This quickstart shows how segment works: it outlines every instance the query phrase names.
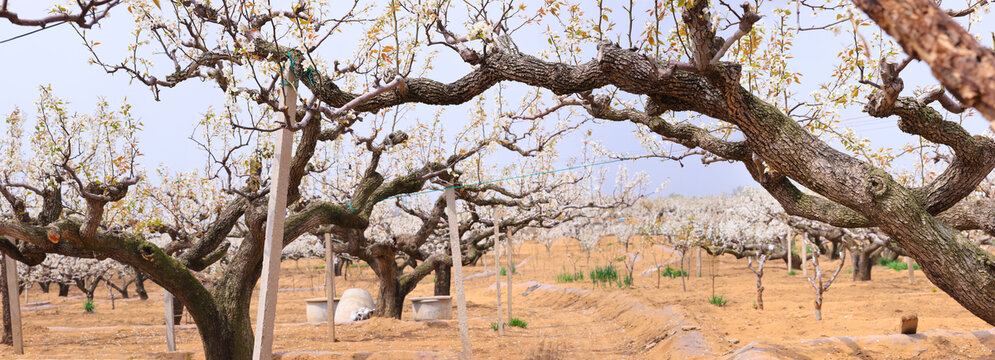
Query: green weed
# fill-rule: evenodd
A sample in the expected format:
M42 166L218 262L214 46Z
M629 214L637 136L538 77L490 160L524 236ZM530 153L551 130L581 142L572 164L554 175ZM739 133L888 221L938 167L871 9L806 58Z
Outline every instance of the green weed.
M888 268L897 271L908 270L908 265L906 262L897 260L892 260L881 258L877 262L877 264ZM920 270L918 264L913 263L913 270Z
M667 268L662 271L661 270L661 275L665 277L669 277L672 279L674 279L678 277L688 277L688 273L686 271L682 270L677 270L673 268L668 266Z
M556 282L561 283L565 283L578 281L582 281L584 278L583 273L579 271L576 271L572 273L568 272L559 273L556 278Z
M595 285L600 285L604 286L606 284L610 285L614 282L618 280L618 274L616 268L612 265L605 266L598 266L594 268L596 269L590 271L590 278ZM631 278L630 281L631 284Z

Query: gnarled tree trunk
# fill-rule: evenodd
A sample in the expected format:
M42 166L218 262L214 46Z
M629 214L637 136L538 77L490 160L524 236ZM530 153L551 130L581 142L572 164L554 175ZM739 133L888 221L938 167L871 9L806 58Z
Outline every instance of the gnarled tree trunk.
M6 273L8 270L6 265L7 261L0 261L0 296L0 301L2 301L2 319L4 331L3 332L2 338L0 338L0 343L9 345L13 345L13 339L11 331L11 316L8 299L10 295L8 291ZM0 255L0 259L4 258Z
M792 259L791 266L793 270L801 270L801 264L802 260L800 256L798 254L792 253L791 254ZM781 259L786 265L788 261L786 256L782 256Z
M144 281L146 280L146 276L141 270L135 269L134 270L136 274L135 285L135 291L138 295L141 300L147 300L149 297L146 291L144 285Z
M367 261L376 274L379 283L376 307L372 316L383 317L389 317L400 319L403 308L403 301L406 293L401 293L399 281L399 270L396 261L396 252L392 247L384 245L378 245L373 247L372 252L372 261Z
M381 275L378 276L379 283L376 307L373 316L382 317L387 317L400 319L403 309L403 302L406 294L401 294L399 290L399 286L395 272L392 279L390 278L391 274Z
M860 251L857 255L855 260L858 262L854 264L856 271L854 276L856 280L863 281L871 281L871 271L875 262L875 257L871 256L871 253L864 251Z
M434 295L439 296L446 296L451 295L451 273L452 265L445 262L439 261L434 270L435 275L434 288ZM496 265L495 269L500 269L500 267Z

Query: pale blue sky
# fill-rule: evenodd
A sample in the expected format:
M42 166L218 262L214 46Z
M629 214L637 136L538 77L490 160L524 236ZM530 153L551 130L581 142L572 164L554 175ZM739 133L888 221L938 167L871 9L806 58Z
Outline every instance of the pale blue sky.
M71 110L84 113L91 112L97 99L103 95L114 105L126 97L136 115L141 118L145 126L142 136L145 168L152 169L161 163L177 171L203 165L203 155L188 138L201 114L213 104L220 104L223 100L222 94L208 84L193 80L173 89L163 89L160 103L155 101L149 89L141 83L132 84L124 74L109 75L97 66L88 65L89 54L70 25L63 25L0 45L0 76L5 86L0 102L0 113L7 115L16 105L29 114L34 114L34 102L38 96L38 85L52 84L56 94L72 103ZM678 193L686 195L703 195L728 192L739 186L755 184L741 165L722 163L704 166L696 159L688 159L683 166L672 161L643 160L626 165L633 171L643 171L649 174L651 183L646 186L650 191L669 180L665 193ZM802 32L795 42L795 57L788 65L803 74L802 85L795 89L800 96L806 95L820 83L828 81L837 52L851 42L844 36L836 37L826 31ZM92 34L103 42L98 48L107 59L121 59L132 25L119 7ZM900 133L893 121L860 119L854 127L878 146L898 146L915 138ZM643 152L631 134L632 124L608 124L598 127L596 138L614 151L638 154ZM443 81L455 79L470 71L470 66L464 63L452 52L442 51L430 77ZM936 83L924 64L914 63L903 74L907 89ZM46 1L13 1L11 6L24 16L33 17L40 15ZM0 39L4 39L33 29L13 26L0 20ZM525 53L544 45L528 36L516 36L516 40ZM969 131L976 134L984 131L988 123L980 118L966 120ZM333 54L326 48L324 56L346 60L353 49L346 41L335 48L348 49L344 54ZM449 121L458 122L466 111L455 109L445 113ZM432 116L434 108L420 105L413 115L420 117ZM579 146L579 136L561 143L561 152ZM847 117L862 116L859 108L847 110ZM820 21L810 17L801 19L810 26ZM348 41L348 33L336 38Z

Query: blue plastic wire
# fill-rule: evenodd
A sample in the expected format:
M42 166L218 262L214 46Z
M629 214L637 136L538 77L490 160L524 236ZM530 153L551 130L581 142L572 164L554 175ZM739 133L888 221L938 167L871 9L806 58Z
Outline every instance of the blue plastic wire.
M607 161L585 164L547 171L533 173L486 181L476 183L459 185L437 189L428 190L406 194L401 194L375 200L374 202L378 202L398 198L402 198L420 195L452 189L456 189L466 187L482 185L523 178L572 170L589 167L609 164L634 159L617 159ZM352 204L351 199L349 201L349 208L352 213L355 214Z
M315 85L314 76L318 73L313 67L309 67L302 72L302 78L306 80L313 88ZM286 53L290 63L291 61L290 68L292 72L296 65L295 60L289 49ZM285 80L281 80L281 85L286 86L290 86L297 90L298 86L295 79L295 84L291 84ZM283 68L280 64L281 74L283 73Z

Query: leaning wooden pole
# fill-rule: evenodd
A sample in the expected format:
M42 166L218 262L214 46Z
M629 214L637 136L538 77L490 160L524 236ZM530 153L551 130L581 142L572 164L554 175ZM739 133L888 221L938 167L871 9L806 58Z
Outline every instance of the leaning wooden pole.
M332 342L336 342L335 323L335 311L334 301L335 295L334 272L334 258L335 254L332 248L332 244L331 235L327 233L324 235L325 241L325 247L326 251L325 258L325 283L327 300L326 307L326 320L329 326L329 334Z
M914 263L912 258L908 256L906 256L906 261L908 273L908 279L910 284L914 284Z
M499 255L500 247L500 231L499 227L500 215L500 210L495 210L494 225L494 243L492 247L494 255L494 265L496 282L495 284L496 288L497 312L497 324L499 336L503 336L504 322L502 317L501 298L501 277L499 269L500 267L500 253Z
M512 232L510 228L507 233L506 241L507 247L507 268L506 272L507 276L507 285L508 293L507 297L508 315L508 321L510 322L513 317L512 306L513 277L512 279L513 271L513 255L512 236Z
M453 269L453 275L455 278L455 289L457 304L457 310L460 338L462 345L461 359L472 359L472 350L469 336L467 311L464 286L463 282L462 259L458 221L455 206L455 191L452 189L446 189L447 211L447 215L449 223L451 254Z
M173 307L173 297L171 293L167 291L164 291L164 308L166 327L166 337L167 349L170 353L176 351L175 340L175 331Z
M24 355L20 303L18 292L17 264L14 258L4 254L4 259L7 270L6 273L6 278L8 294L7 298L8 302L8 308L10 312L11 322L11 327L10 331L12 335L13 345L15 354L20 355Z
M287 126L274 134L275 154L270 176L271 186L269 197L261 279L253 353L253 360L267 360L272 359L273 334L278 290L279 274L283 242L288 190L289 170L291 163L293 133ZM296 109L297 92L294 86L297 80L289 65L283 75L283 93L280 99L280 108L286 110L277 112L279 120L288 126L294 124L294 116Z

